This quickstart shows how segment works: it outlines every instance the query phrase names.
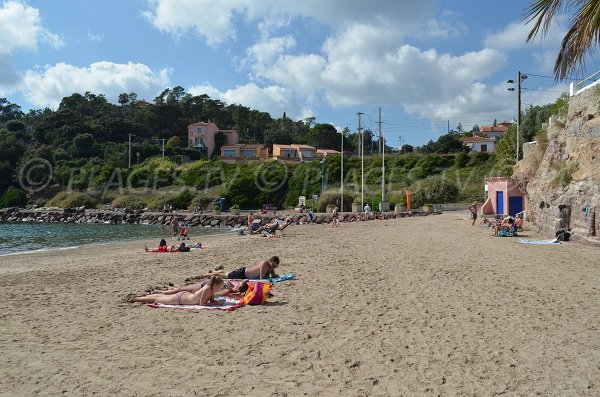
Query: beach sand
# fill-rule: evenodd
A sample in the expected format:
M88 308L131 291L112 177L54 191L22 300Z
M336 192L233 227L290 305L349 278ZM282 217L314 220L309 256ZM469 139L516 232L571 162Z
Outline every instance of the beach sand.
M336 229L328 225L288 226L280 239L233 235L207 237L201 241L208 248L201 252L172 254L143 253L143 244L107 246L0 257L0 396L60 395L179 396L331 396L495 395L596 396L600 394L600 258L598 249L569 242L559 245L519 245L516 238L493 238L487 228L471 227L468 212L449 212L442 215L345 224ZM221 263L229 270L274 255L281 257L280 273L295 273L297 280L275 284L269 304L244 307L231 312L211 311L193 312L150 308L144 305L120 303L121 296L168 283L178 284ZM523 238L549 238L526 230ZM147 244L155 246L161 236Z

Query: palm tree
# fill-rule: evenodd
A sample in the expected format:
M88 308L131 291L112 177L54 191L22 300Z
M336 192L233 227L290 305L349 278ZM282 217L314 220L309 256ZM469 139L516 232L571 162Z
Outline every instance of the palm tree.
M578 67L583 72L587 52L600 41L600 0L533 0L527 8L525 18L529 22L536 20L533 28L528 35L527 42L532 41L541 30L543 37L547 34L552 21L559 11L572 7L577 9L571 18L569 29L562 41L560 50L554 66L555 80L563 80Z

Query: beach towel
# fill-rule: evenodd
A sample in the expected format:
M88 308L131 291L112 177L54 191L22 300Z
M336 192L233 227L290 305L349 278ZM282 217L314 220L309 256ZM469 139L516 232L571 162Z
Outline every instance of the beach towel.
M186 305L166 304L156 303L148 304L149 307L156 308L160 308L175 309L196 311L205 310L224 310L231 311L243 306L246 303L238 297L221 296L214 299L218 302L218 304L204 305Z
M524 244L529 244L546 245L561 244L561 242L556 239L548 240L527 240L521 239L517 242Z
M272 283L282 282L285 281L295 279L295 275L290 273L289 274L285 274L278 276L280 277L272 278L256 279L248 278L248 280L265 282ZM225 281L237 280L240 281L237 279L229 279Z
M284 281L295 279L295 275L290 273L291 274L283 274L276 278L269 278L265 280L271 283L283 282Z

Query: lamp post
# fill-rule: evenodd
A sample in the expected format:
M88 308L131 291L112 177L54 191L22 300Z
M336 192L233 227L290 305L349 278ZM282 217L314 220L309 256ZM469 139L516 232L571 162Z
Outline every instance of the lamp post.
M516 161L519 162L520 142L520 133L521 111L521 82L527 79L527 75L523 74L518 70L517 81L517 120L516 143ZM514 84L514 80L508 80L507 83L510 84ZM508 90L513 91L516 89L513 87L509 87Z
M344 201L343 203L344 195L344 134L344 130L342 130L341 137L341 169L340 178L341 184L340 197L341 195L340 204L340 212L344 212Z

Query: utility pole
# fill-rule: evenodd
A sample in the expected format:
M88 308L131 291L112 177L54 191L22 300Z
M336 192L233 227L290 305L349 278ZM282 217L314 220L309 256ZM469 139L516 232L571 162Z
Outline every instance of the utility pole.
M361 212L364 207L364 145L362 132L361 121L361 116L365 113L359 112L357 113L358 119L358 125L359 145L359 149L361 157Z
M520 71L518 71L517 86L517 119L516 142L516 162L520 161L519 160L519 147L520 139L519 134L520 136L521 111L521 84L522 76Z
M517 81L517 117L516 121L517 125L516 130L516 161L519 162L520 144L520 134L521 112L521 82L526 79L527 79L527 75L523 74L518 70ZM514 80L508 80L507 83L510 84L514 84ZM516 90L512 87L509 87L508 90L512 91Z
M382 150L382 171L381 188L382 196L381 201L384 202L385 200L385 142L382 130L381 109L380 107L379 109L379 119L377 123L378 125L378 129Z

